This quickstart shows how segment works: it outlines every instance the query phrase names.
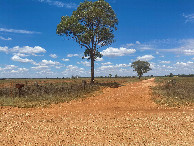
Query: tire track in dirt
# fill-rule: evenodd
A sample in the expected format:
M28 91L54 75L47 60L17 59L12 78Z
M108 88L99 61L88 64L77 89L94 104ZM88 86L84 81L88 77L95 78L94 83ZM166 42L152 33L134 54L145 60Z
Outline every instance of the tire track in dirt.
M154 79L150 79L139 82L131 83L127 83L123 86L118 88L107 88L103 90L103 93L99 94L94 94L94 96L83 99L76 100L69 103L63 103L51 106L47 108L23 109L5 107L1 107L0 112L0 145L70 145L79 145L77 144L86 145L90 145L94 144L103 145L119 145L123 144L128 145L141 145L145 144L158 145L190 145L194 142L193 138L194 132L194 124L193 109L173 109L169 108L167 109L157 106L151 99L151 91L150 87L155 85Z

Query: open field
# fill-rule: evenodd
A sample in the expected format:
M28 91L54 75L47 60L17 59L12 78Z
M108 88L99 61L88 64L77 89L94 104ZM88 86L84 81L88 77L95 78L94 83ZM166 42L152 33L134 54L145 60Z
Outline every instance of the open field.
M152 87L156 86L154 79L151 79L138 82L125 82L122 87L114 88L104 88L102 93L95 93L91 96L83 99L75 100L65 103L53 104L49 107L29 108L5 107L4 105L0 110L0 143L3 145L192 145L194 142L194 124L193 107L176 108L162 107L151 100L152 94Z
M160 78L156 78L156 81L158 85L153 88L154 93L153 98L154 101L159 104L167 106L172 106L176 107L183 106L188 106L193 104L194 102L194 77L162 77Z
M4 80L0 80L0 105L3 106L29 107L47 106L53 103L57 103L68 102L75 99L82 98L88 96L94 92L99 91L100 91L104 88L109 87L115 88L126 82L129 82L140 81L136 78L97 78L96 77L95 84L91 85L90 83L90 79L88 78L79 78L77 79L16 79ZM20 89L16 88L16 84L20 83L18 84L25 84L23 85L25 86ZM82 82L83 80L86 81L84 85Z

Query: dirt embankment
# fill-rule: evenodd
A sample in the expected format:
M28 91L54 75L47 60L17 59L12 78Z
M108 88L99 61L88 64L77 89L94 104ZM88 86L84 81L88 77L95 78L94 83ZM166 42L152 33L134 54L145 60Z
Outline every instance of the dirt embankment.
M79 144L88 145L96 144L101 145L118 145L122 144L131 145L140 145L144 144L157 145L192 145L194 142L194 123L193 108L185 109L181 108L181 109L162 108L151 101L151 91L150 87L155 85L154 78L140 82L124 84L124 86L117 88L108 88L103 90L103 93L99 93L85 99L81 99L68 103L64 103L50 106L49 108L23 109L5 107L1 107L0 112L0 145L60 145L75 145Z

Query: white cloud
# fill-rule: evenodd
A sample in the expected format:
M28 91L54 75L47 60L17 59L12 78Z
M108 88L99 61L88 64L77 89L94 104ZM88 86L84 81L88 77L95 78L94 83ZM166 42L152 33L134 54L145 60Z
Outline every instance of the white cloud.
M90 66L90 62L86 61L80 61L82 62L77 62L77 64L83 64L84 66L88 66L89 67Z
M120 56L125 56L136 52L136 50L134 49L128 49L121 47L119 49L117 48L110 47L108 48L107 49L102 51L101 53L105 56L111 57Z
M48 0L38 0L39 2L43 2L49 4L49 5L53 5L59 7L65 7L70 9L75 8L78 6L74 3L64 3L60 1Z
M39 63L42 65L60 65L60 63L55 61L49 60L41 60L43 61Z
M82 68L77 67L79 66L72 65L68 65L64 71L63 72L62 71L63 75L69 76L76 75L84 76L88 76L88 72L84 70L86 69Z
M80 56L78 54L68 54L67 57L71 57Z
M18 68L19 73L20 72L25 72L30 70L26 68L25 68Z
M54 68L59 69L61 68L61 66L57 66Z
M9 71L12 73L18 73L18 71L14 70Z
M26 34L38 34L41 32L30 31L26 30L22 30L12 29L0 28L0 31L3 32L17 33Z
M141 50L152 50L152 48L148 45L142 45L138 48Z
M26 58L24 59L19 56L15 55L11 58L14 62L15 61L25 63L33 63L34 61Z
M188 66L189 67L194 67L194 62L189 61L187 62L178 62L174 65L182 67Z
M119 68L126 67L130 67L130 64L117 64L115 65L104 65L98 68L98 69L103 70L110 69L117 70Z
M38 65L40 66L32 67L31 66L32 69L39 70L44 70L50 67L46 66L47 65Z
M23 68L19 68L16 70L11 70L10 73L21 73L29 71L29 69Z
M183 18L184 16L186 20L185 19L186 24L188 22L194 22L194 12L193 14L189 14L187 15L183 14Z
M194 55L194 49L186 49L188 50L183 50L184 54L187 55Z
M105 59L97 57L96 60L97 61L103 61Z
M22 47L16 46L12 48L11 51L13 52L22 53L26 54L35 55L39 53L44 53L47 51L45 49L39 46L32 47L26 46Z
M103 65L108 65L113 64L111 62L108 62L104 63L100 63Z
M136 41L136 44L139 44L137 45L142 44L138 41Z
M166 52L170 52L182 54L187 55L194 55L194 39L187 39L183 40L180 40L176 42L179 44L179 47L170 49L159 49L159 51Z
M3 40L12 40L12 38L8 38L10 37L6 38L5 38L1 36L0 35L0 39Z
M130 47L133 46L135 45L133 43L129 43L125 45L128 49Z
M57 58L58 56L55 54L50 54L49 56L53 58Z
M3 47L0 47L0 52L3 52L7 53L9 51L7 46Z
M169 64L171 62L169 61L162 61L159 63Z
M64 58L61 60L66 62L71 60L68 59L64 59Z
M49 75L50 76L54 75L54 72L51 71L47 69L48 70L43 70L35 73L39 74L38 75L39 78L40 74L42 76Z
M151 59L156 58L154 56L150 55L145 55L143 56L139 57L141 56L137 57L137 60L146 61L153 60Z
M13 54L17 56L23 57L30 56L25 54L19 53L15 53Z
M194 60L194 58L191 59Z
M6 70L10 70L18 67L14 65L6 65L6 67L2 69Z

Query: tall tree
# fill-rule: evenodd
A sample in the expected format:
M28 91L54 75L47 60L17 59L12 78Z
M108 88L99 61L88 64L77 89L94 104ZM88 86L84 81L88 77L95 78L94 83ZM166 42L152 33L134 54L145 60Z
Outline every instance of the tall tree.
M114 42L114 36L113 31L117 30L118 20L115 13L110 5L104 0L99 0L94 2L90 1L85 1L79 5L79 6L76 11L73 11L73 13L70 17L68 16L63 16L61 17L61 21L57 26L57 28L56 33L60 35L61 36L65 35L75 40L81 47L85 47L84 57L88 57L88 60L91 60L91 83L94 83L94 61L99 57L101 59L102 55L98 50L98 49L104 46L108 46Z
M143 73L146 73L151 70L150 65L147 61L142 61L138 60L138 61L133 62L131 66L132 67L134 68L134 71L136 71L139 77L139 79L142 77Z

